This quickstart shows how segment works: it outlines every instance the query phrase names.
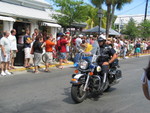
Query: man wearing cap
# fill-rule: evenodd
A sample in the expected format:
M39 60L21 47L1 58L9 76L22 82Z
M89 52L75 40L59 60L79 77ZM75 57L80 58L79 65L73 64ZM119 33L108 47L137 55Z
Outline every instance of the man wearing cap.
M62 69L63 68L62 63L63 62L67 63L65 62L67 62L66 57L67 57L66 54L67 50L66 49L66 45L70 42L66 39L66 35L64 33L63 36L62 34L59 42L60 43L59 56L59 64L58 68Z

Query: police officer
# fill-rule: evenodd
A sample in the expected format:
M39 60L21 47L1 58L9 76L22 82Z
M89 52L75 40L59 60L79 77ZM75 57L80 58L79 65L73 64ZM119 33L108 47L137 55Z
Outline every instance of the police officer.
M118 57L115 50L113 49L115 48L111 48L113 47L107 44L106 43L106 38L105 37L101 37L101 35L98 39L98 41L99 47L97 53L99 56L97 60L98 66L99 64L102 68L102 72L107 74L107 73L109 69L109 65L114 62L117 58Z

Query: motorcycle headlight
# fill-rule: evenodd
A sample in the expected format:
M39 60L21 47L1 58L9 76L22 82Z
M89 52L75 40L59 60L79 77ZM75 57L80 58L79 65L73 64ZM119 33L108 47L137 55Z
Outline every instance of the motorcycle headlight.
M96 69L98 73L99 72L101 71L101 67L99 66L98 65Z
M82 61L79 63L79 67L82 69L87 69L88 67L88 62L86 61Z

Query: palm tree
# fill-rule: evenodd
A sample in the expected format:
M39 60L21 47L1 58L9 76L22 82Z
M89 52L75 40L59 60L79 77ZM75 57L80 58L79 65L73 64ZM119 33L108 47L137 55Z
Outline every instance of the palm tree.
M124 4L132 2L132 0L91 0L91 3L95 5L97 8L99 6L101 9L101 6L104 2L106 4L107 8L107 16L106 31L106 37L108 37L109 33L109 29L110 29L112 25L112 21L114 17L115 8L116 9L121 10Z
M98 25L99 25L99 21L97 11L98 13L98 9L93 7L94 6L88 5L87 4L88 10L87 11L88 13L87 14L88 18L86 22L87 24L86 29L89 29L94 27ZM102 21L102 27L105 28L106 28L106 16L103 16ZM106 11L102 11L105 13L106 13Z
M114 18L114 15L115 9L120 10L121 10L126 3L131 3L133 1L131 0L114 0L112 6L112 8L110 20L110 22L109 26L110 24L109 28L113 27L112 26L112 22Z

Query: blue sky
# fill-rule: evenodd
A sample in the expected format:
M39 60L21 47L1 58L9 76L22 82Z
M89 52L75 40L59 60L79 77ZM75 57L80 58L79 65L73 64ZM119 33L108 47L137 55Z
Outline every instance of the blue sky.
M129 15L140 14L144 14L145 12L145 10L146 0L133 0L132 3L124 5L122 9L123 10L118 11L118 10L115 11L115 15ZM150 13L150 0L149 0L148 13L149 15ZM90 4L90 0L84 0L85 2ZM52 4L52 2L50 2L52 0L44 0L49 2ZM103 9L106 9L106 7L107 6L103 5ZM54 8L56 8L55 6Z

